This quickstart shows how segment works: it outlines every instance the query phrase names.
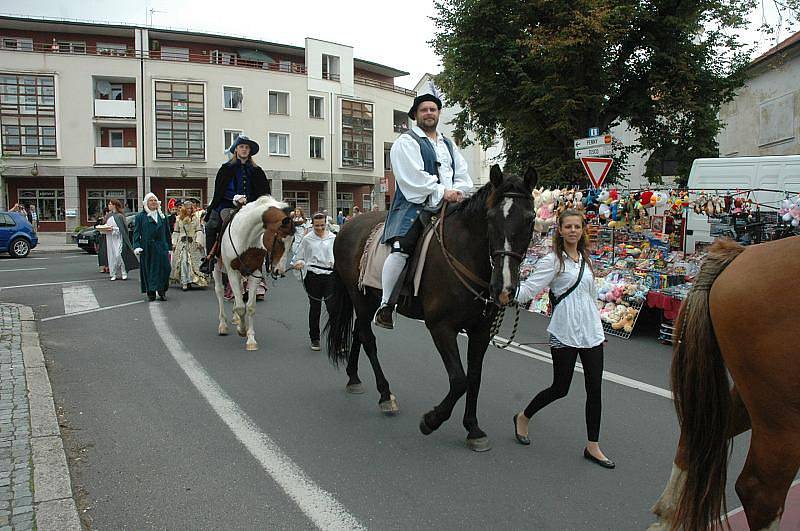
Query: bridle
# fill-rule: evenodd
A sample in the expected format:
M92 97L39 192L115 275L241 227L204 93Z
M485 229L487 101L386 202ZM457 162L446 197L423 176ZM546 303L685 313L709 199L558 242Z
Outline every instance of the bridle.
M517 259L521 264L525 257L523 254L510 251L503 249L504 250L490 250L490 260L492 261L492 266L494 269L494 258L506 256ZM524 199L529 197L525 194L517 192L509 192L503 194L503 198L519 198ZM491 249L491 242L490 244L490 249Z

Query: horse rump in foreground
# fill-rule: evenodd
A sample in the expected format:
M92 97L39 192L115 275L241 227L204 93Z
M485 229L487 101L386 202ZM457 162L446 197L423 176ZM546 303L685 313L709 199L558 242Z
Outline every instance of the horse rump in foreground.
M424 320L447 371L450 387L444 399L421 418L420 429L426 436L439 428L451 415L455 405L462 395L467 395L463 424L467 431L467 446L476 451L489 450L491 446L477 419L477 403L483 359L490 340L491 323L499 305L512 301L519 282L519 268L531 239L534 219L532 191L538 179L535 170L531 169L523 177L504 175L497 165L490 171L490 181L472 196L440 216L436 237L431 240L421 279L418 298L401 300L397 307L399 313L411 318ZM375 213L357 216L343 226L334 243L335 272L331 314L326 326L328 356L336 365L348 360L349 389L360 390L357 368L360 345L364 348L375 374L381 410L389 414L397 411L397 406L377 357L376 339L371 327L373 316L380 303L380 291L372 288L358 290L359 266L365 244L374 227L385 219L383 215ZM458 350L457 337L462 330L468 334L467 369L465 374ZM470 273L457 272L453 264L460 264ZM403 352L392 352L396 356L402 356Z
M267 194L245 205L236 213L222 233L220 244L221 261L213 271L215 290L219 306L219 321L218 334L227 336L228 328L224 302L223 267L235 298L233 309L233 319L239 335L247 338L245 349L250 350L258 350L258 344L255 337L254 322L257 283L262 277L265 258L269 259L268 269L273 276L283 274L292 244L294 229L289 215L290 207ZM247 280L248 296L246 304L241 289L236 288L242 285L242 279Z
M660 518L650 529L706 530L716 525L720 530L726 504L724 499L730 439L751 428L752 432L746 463L735 485L751 530L778 530L788 489L800 466L800 351L797 345L797 315L778 302L800 298L800 236L743 248L731 241L718 241L713 245L693 287L681 309L675 332L679 340L673 349L672 385L681 433L671 476L664 492L652 510Z

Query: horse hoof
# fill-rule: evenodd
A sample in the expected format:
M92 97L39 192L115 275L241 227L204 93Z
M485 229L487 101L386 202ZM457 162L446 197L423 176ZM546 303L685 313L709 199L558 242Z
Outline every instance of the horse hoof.
M389 399L379 403L379 407L382 413L388 416L393 416L399 411L399 407L395 396L391 394Z
M348 384L346 387L346 392L350 394L362 394L365 392L364 387L362 383L354 383L352 384Z
M467 438L466 443L468 448L476 452L485 452L491 450L492 446L488 437L484 435L484 437L475 438L473 439Z
M223 336L224 336L228 335L229 331L227 326L220 326L218 329L218 335Z
M250 343L248 342L245 347L247 351L255 351L259 349L257 342Z
M245 337L247 336L247 332L246 329L242 330L241 330L237 328L237 332L240 337Z
M424 416L420 419L419 428L422 434L427 436L433 433L434 429L429 427L426 422Z

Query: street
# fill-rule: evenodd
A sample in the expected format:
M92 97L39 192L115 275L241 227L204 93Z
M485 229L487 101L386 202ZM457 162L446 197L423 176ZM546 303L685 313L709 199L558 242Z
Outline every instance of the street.
M585 439L583 375L577 373L568 396L540 412L531 422L531 447L520 446L513 438L511 419L536 392L550 384L551 372L546 344L546 318L524 312L513 350L488 349L477 415L494 446L489 453L473 453L464 446L463 398L443 428L426 438L417 430L420 416L441 400L447 390L446 372L423 324L400 317L394 331L377 330L380 360L401 408L397 417L385 417L379 412L373 374L363 355L359 372L367 393L360 395L345 394L346 375L330 366L324 352L311 352L307 335L307 300L294 274L275 282L256 312L259 351L246 352L242 337L217 335L216 301L212 290L169 291L167 302L147 303L139 292L138 271L127 281L111 282L97 271L96 257L77 253L33 254L27 260L0 259L0 299L34 308L68 454L73 485L84 522L97 529L248 529L364 528L379 529L645 529L652 521L650 509L667 481L678 436L674 408L668 396L670 348L655 341L655 332L644 328L627 341L609 337L606 347L601 446L617 464L616 470L604 470L581 457ZM747 433L735 441L727 489L729 510L740 506L732 485L745 459ZM509 315L501 335L508 338L514 314Z

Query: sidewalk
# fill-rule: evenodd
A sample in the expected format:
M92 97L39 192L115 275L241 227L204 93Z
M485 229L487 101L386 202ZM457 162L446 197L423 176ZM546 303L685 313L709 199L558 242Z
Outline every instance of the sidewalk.
M81 527L72 492L67 462L56 416L50 384L33 313L30 307L0 302L0 531L35 529L80 531Z
M78 247L76 242L70 237L70 243L66 243L68 236L63 232L37 232L38 242L37 246L31 250L31 255L46 253L68 253L79 252L84 253L84 251Z

